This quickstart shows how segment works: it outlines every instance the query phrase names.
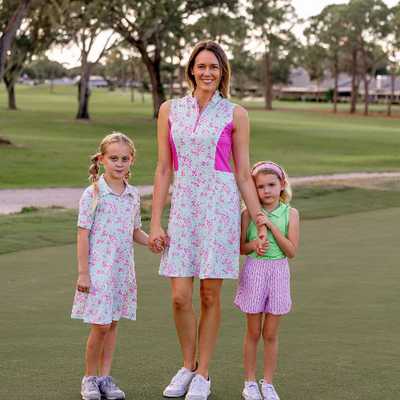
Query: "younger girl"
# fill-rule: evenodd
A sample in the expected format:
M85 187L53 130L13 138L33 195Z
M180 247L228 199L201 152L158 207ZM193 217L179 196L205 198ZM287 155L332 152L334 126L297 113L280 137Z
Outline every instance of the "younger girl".
M290 207L291 192L287 176L281 167L271 162L259 162L252 167L252 175L257 189L262 211L258 214L257 225L266 225L268 229L268 236L270 244L269 250L262 256L257 255L253 250L253 246L257 237L257 227L251 219L246 208L242 213L240 252L249 255L242 269L235 301L235 305L247 314L247 330L243 349L246 378L245 387L242 394L245 399L258 400L280 400L272 385L272 381L278 353L278 329L280 321L282 315L288 313L291 307L290 288L290 273L287 258L292 258L296 253L299 237L299 216L297 210ZM257 346L262 330L264 345L263 357L264 365L264 378L260 381L262 392L261 396L255 377L255 369L257 354ZM264 324L262 328L262 318L265 313Z
M130 177L130 170L135 158L135 149L131 140L121 133L114 132L103 139L98 152L91 159L93 164L89 169L92 186L86 189L80 201L78 223L78 259L79 275L71 318L81 318L85 322L93 324L86 350L86 373L83 379L81 395L84 400L101 399L101 395L109 399L124 399L124 393L113 384L114 379L109 374L115 346L118 320L122 317L135 320L137 300L133 253L133 241L143 245L148 245L148 235L141 230L140 201L138 190L125 181ZM98 163L104 164L105 174L100 177ZM99 379L96 371L99 364Z

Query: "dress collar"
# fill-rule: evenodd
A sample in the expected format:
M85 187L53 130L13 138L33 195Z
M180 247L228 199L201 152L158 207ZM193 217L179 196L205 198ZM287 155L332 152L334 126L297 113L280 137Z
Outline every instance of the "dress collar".
M222 100L222 96L220 94L219 90L216 90L213 95L209 102L207 103L206 107L210 106L214 107L216 105ZM198 101L196 97L194 95L194 89L188 96L191 100L195 102L196 105L198 105Z
M279 206L275 210L270 213L267 213L262 207L262 212L267 215L270 216L281 217L282 215L286 210L288 206L281 202L280 202Z
M102 174L99 179L98 182L100 191L99 195L102 196L109 194L114 194L112 195L120 196L108 186L104 178L104 174ZM133 196L134 194L134 187L128 184L128 183L124 178L125 188L125 189L122 195L129 195Z

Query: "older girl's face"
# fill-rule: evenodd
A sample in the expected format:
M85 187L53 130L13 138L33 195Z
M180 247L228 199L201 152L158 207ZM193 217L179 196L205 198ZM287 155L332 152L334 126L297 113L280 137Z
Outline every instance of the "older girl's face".
M196 57L194 61L194 65L191 72L195 79L196 87L195 91L201 91L214 93L218 88L221 80L222 74L220 65L217 58L213 52L208 50L202 50Z

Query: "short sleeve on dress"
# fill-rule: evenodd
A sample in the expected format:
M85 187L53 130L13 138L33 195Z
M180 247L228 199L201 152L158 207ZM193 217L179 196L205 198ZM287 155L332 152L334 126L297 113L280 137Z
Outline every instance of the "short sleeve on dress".
M137 229L141 228L142 225L141 220L141 215L140 202L140 198L141 197L137 196L137 211L134 216L134 230Z
M78 226L85 229L91 230L93 225L94 213L91 213L93 196L92 187L88 187L85 191L82 196L79 203Z

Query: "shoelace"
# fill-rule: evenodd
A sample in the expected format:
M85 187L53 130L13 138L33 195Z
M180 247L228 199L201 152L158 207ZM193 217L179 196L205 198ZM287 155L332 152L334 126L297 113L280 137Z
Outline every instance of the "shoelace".
M246 386L248 393L253 396L260 395L259 390L257 384L252 382L247 385Z
M110 389L114 390L118 390L118 389L114 383L115 378L109 377L108 377L102 382L105 382L105 386Z
M205 391L206 387L205 389L204 381L202 379L195 377L194 377L190 385L190 390L194 390L201 391L199 392Z
M267 396L271 396L270 395L277 398L277 393L276 393L274 388L273 385L268 384L263 378L261 381L260 379L260 384L262 385L263 389L263 390Z
M183 381L186 375L188 375L188 373L191 373L185 368L183 366L173 378L171 382L170 386L180 386L181 382Z
M93 390L97 391L98 390L97 379L94 377L91 378L86 380L85 381L89 388L87 388L91 391Z

